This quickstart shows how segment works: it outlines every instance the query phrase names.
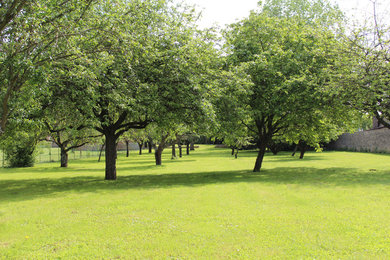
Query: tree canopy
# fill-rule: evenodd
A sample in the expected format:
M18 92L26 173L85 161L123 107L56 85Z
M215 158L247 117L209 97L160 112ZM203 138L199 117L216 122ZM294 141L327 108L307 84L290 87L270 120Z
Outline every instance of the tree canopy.
M240 67L249 75L252 83L245 86L243 92L239 86L233 89L240 97L239 103L246 115L241 118L244 124L253 135L259 148L259 154L253 171L259 171L266 148L274 136L283 135L296 130L298 125L313 124L313 121L322 119L317 112L327 110L337 117L346 109L338 109L344 102L333 95L328 87L330 77L329 70L336 58L332 48L338 44L337 37L333 30L321 23L308 22L309 18L298 13L285 17L280 13L290 9L291 4L288 0L282 7L287 9L275 10L279 5L275 5L276 1L268 1L261 12L252 12L250 16L238 23L232 25L227 32L228 49L230 53L228 60L232 67ZM314 2L311 7L316 7Z

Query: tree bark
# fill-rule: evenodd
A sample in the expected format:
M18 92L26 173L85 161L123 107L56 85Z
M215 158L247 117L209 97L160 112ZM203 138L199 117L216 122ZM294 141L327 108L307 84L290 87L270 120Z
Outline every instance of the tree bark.
M155 157L156 165L162 165L162 153L165 147L167 138L168 138L169 134L168 132L167 134L162 136L161 141L158 146L156 150L155 148Z
M178 146L179 148L179 157L182 158L182 146L179 142Z
M176 145L174 141L172 144L172 158L170 159L175 159L176 157L176 147L175 149Z
M105 145L104 143L101 147L99 155L98 162L100 162L102 153L105 146Z
M300 155L299 159L303 159L304 157L304 156L306 149L306 145L304 144L303 143L300 147Z
M295 156L295 152L296 153L298 149L298 145L297 143L293 151L292 156Z
M238 158L238 154L239 150L237 148L235 154L235 159L237 159Z
M266 149L266 145L263 141L259 146L259 150L255 165L253 172L260 172L260 171L262 164Z
M139 148L139 155L142 155L143 143L144 142L140 142L139 144L138 142Z
M195 150L195 146L193 142L191 142L190 145L190 150L193 151Z
M270 145L268 145L268 147L271 151L273 154L273 155L277 155L279 151L280 148L279 145L273 142L272 141Z
M156 165L162 165L162 156L163 148L161 144L159 144L159 145L155 152L155 161Z
M152 143L150 140L148 143L149 153L152 153Z
M61 152L61 167L66 167L64 168L68 167L68 151L66 149L62 148L60 148Z
M186 154L189 155L190 153L190 143L187 142L186 145Z
M116 180L117 176L116 175L116 157L117 159L116 141L117 139L115 135L115 131L107 131L105 134L105 138L106 142L105 147L105 159L106 163L105 180Z
M129 157L129 141L128 140L124 141L126 142L126 157Z
M231 153L232 157L234 154L235 148L230 148L232 149Z

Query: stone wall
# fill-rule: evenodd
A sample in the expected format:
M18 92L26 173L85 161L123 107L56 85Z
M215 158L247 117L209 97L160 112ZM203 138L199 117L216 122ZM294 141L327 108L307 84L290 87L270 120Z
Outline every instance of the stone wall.
M329 145L329 149L338 150L361 151L362 152L383 152L390 153L390 129L386 128L381 128L377 129L369 130L365 131L357 132L353 134L346 133L340 136L338 140L330 143Z

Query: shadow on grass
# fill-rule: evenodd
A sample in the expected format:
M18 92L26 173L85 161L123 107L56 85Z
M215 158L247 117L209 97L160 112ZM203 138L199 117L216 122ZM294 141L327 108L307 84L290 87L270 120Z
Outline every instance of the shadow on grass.
M273 155L271 154L266 157L269 161L274 162L279 162L298 161L311 161L326 160L326 158L322 157L319 155L314 155L312 154L304 156L304 158L303 159L299 159L299 155L291 156L291 154L287 155Z
M203 157L201 156L214 157L232 157L230 149L218 148L215 150L219 152L210 153L210 151L208 150L203 150L197 151L190 153L190 156ZM252 157L252 158L256 156L258 152L254 150L240 150L238 154L238 157ZM184 154L183 156L188 156Z
M303 159L299 159L299 152L297 152L295 156L291 156L292 152L283 151L275 155L270 152L265 153L265 158L274 162L279 162L277 161L283 162L295 160L306 161L325 160L327 159L317 153L310 151L306 153ZM223 149L222 151L222 147L219 153L211 153L207 151L200 151L192 155L201 157L203 156L212 157L235 157L231 155L231 150ZM244 150L238 152L238 158L256 158L258 151L254 150Z
M60 163L54 162L48 163L44 163L51 167L43 167L13 168L3 168L2 172L6 174L19 174L27 170L28 168L28 172L33 173L40 173L44 172L56 174L60 171L65 173L68 172L102 172L103 175L104 173L105 160L98 162L94 159L83 159L75 161L69 161L69 168L59 168ZM152 158L154 159L138 160L122 158L120 161L117 161L117 167L119 171L148 170L150 170L156 167L154 157ZM197 160L187 158L183 160L172 160L169 158L164 158L163 165L157 167L164 167L167 165L174 163L176 164L180 163L193 162ZM91 163L97 166L95 167L90 167ZM88 168L83 166L88 165Z
M287 168L282 167L262 171L259 173L255 173L248 171L228 171L187 173L189 174L178 173L154 175L140 175L118 176L118 181L103 181L103 176L98 178L89 176L82 176L53 179L47 178L43 179L13 180L0 181L0 197L3 202L28 200L40 197L49 196L56 196L64 192L96 192L112 190L167 188L178 186L194 187L204 185L230 183L259 183L290 184L319 186L326 186L375 185L379 184L390 185L390 172L386 171L382 172L365 172L350 168L333 168L321 169L305 167L293 168Z
M131 160L122 159L121 157L120 161L117 161L117 165L121 166L129 164L134 165L144 165L155 166L155 161L153 157L153 160L138 160L140 159L134 160L129 159ZM179 163L192 162L197 161L192 159L178 160L173 160L169 158L163 158L162 164L165 165L163 164ZM81 160L76 162L75 161L74 165L89 165L92 163L96 163L104 166L105 162L104 161L98 162L87 160ZM71 163L68 165L72 165Z

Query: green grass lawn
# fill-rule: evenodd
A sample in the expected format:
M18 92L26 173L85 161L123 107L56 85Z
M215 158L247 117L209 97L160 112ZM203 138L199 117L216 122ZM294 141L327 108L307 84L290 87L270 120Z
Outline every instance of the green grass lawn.
M230 156L230 151L225 149L215 149L210 146L202 146L189 156L171 161L168 148L163 160L163 166L153 166L154 158L151 154L135 155L134 151L130 158L119 155L117 181L104 181L104 163L97 163L96 158L71 161L68 169L59 169L57 163L40 164L33 168L17 169L0 169L0 259L51 259L55 258L102 259L210 259L308 258L325 259L331 258L390 259L390 155L361 153L338 152L308 153L303 161L292 157L287 152L277 156L267 155L261 173L252 173L256 152L245 152L236 160Z

